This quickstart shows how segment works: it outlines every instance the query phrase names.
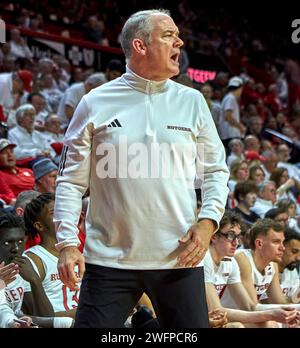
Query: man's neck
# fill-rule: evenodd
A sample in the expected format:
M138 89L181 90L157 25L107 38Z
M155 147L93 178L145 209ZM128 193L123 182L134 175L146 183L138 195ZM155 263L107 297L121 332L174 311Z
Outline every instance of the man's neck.
M255 264L258 271L263 275L264 275L264 271L267 266L271 261L270 260L266 260L259 252L251 250L251 251L253 258Z
M213 246L210 246L209 248L211 255L211 256L213 260L216 265L219 265L221 261L226 255L220 255L217 251Z
M248 205L247 207L244 203L239 203L237 207L238 209L244 213L244 214L249 215L251 214L251 210L250 212Z

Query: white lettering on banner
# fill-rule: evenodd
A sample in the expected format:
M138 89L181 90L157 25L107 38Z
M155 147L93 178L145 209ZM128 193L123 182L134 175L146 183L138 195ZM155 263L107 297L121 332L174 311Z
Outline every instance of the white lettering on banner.
M95 58L95 52L93 50L84 48L83 51L83 56L84 62L86 66L93 66Z
M78 47L79 46L72 46L68 53L68 57L72 62L72 64L78 66L82 60L83 59L83 55L80 51Z

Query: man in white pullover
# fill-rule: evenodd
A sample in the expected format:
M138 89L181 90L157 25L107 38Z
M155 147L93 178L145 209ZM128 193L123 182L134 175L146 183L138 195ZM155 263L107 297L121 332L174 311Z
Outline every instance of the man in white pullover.
M58 266L60 278L67 286L74 289L85 271L81 286L81 293L74 327L121 327L144 291L151 300L161 326L171 328L208 327L207 308L203 276L202 260L222 216L227 197L228 168L225 163L225 152L204 98L198 91L178 84L169 79L179 73L179 55L182 44L177 27L166 10L149 10L133 14L123 26L121 42L127 61L127 70L124 75L97 88L84 96L76 109L67 131L58 175L54 219L56 226L58 242L55 247L60 251ZM90 199L86 220L86 242L83 256L78 250L77 225L81 209L81 199L89 187ZM194 182L196 175L202 180L202 207L199 216L195 217L196 201ZM74 265L79 265L79 278L74 273Z

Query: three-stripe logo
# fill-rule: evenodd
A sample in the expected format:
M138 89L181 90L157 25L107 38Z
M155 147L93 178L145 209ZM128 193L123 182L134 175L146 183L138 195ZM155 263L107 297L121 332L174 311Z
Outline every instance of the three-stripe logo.
M122 126L118 120L116 118L115 120L111 122L108 126L109 127L122 127Z

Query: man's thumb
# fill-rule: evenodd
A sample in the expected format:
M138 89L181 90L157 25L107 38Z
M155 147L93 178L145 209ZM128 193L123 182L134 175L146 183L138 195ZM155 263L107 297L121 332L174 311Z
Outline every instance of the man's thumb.
M191 231L188 231L185 235L180 238L182 239L179 239L179 243L184 243L191 239Z

